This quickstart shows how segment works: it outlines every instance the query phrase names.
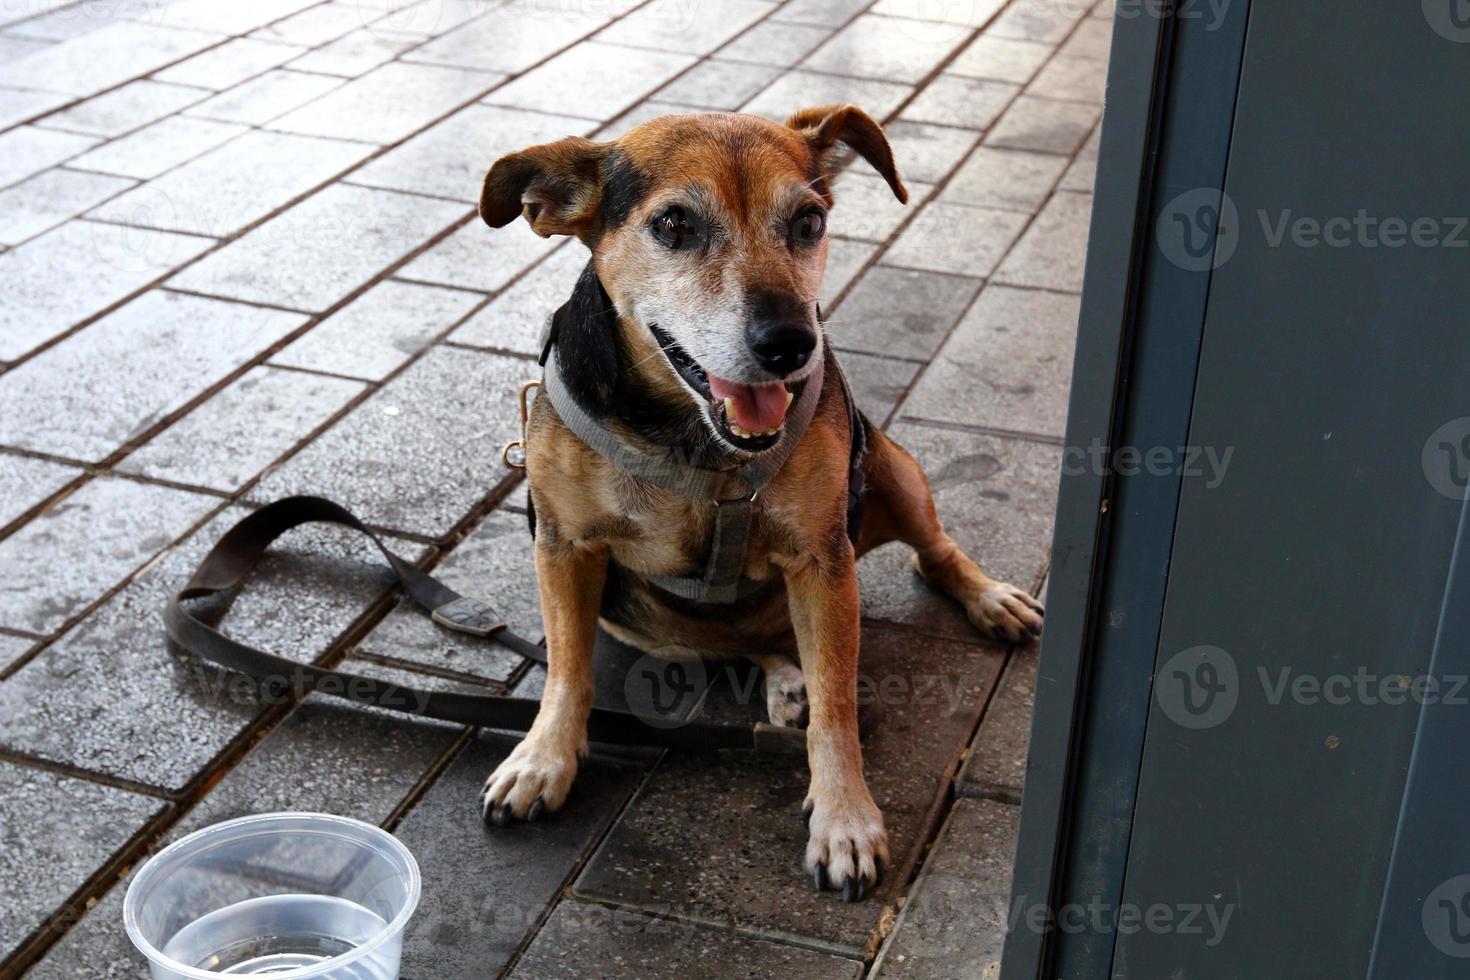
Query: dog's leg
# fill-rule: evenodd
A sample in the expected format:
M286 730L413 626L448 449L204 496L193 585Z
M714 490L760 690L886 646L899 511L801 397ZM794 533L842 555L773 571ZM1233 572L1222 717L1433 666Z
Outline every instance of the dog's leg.
M548 651L548 671L540 709L528 734L487 780L481 797L482 817L499 825L514 818L534 821L545 812L553 812L562 806L576 773L580 756L587 752L587 721L594 697L592 661L600 599L607 572L607 554L549 540L553 537L544 527L536 537L535 558Z
M845 901L861 900L870 885L877 881L889 853L883 818L864 781L858 726L857 691L860 610L854 551L844 536L834 546L830 557L819 557L785 570L789 603L810 705L807 743L811 781L805 805L810 830L804 865L819 888L840 888Z
M746 658L762 670L770 724L786 727L804 727L807 719L808 705L805 678L800 666L789 657L781 654L747 654Z
M1044 612L1042 606L1021 588L991 579L944 531L937 516L929 484L921 468L909 454L881 432L874 430L867 464L865 506L859 551L864 552L890 540L900 540L915 549L914 567L924 579L962 604L975 627L1003 642L1016 642L1041 633Z

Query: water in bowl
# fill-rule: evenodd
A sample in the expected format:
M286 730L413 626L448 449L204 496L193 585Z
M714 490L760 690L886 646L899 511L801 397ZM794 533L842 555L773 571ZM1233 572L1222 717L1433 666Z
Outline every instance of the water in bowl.
M384 919L366 908L340 897L306 894L285 894L250 899L213 911L182 928L163 948L164 955L196 968L231 975L267 975L312 966L347 952L369 941L386 927ZM372 956L323 976L336 980L391 980L395 972L383 972L387 966Z

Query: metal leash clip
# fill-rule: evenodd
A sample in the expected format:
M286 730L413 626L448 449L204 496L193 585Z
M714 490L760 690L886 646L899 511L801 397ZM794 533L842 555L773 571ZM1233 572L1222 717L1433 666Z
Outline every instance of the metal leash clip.
M509 442L503 447L502 454L503 463L509 468L524 470L527 445L527 433L530 403L529 399L531 390L543 387L541 380L531 380L521 386L519 394L520 438ZM512 459L511 452L518 449L519 453L518 461Z

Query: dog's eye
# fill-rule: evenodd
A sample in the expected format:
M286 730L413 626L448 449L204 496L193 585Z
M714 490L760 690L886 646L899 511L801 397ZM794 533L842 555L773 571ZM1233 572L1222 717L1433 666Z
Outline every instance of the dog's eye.
M662 244L672 249L679 249L693 241L695 229L683 207L674 206L665 210L655 217L651 226L652 234Z
M813 244L820 240L825 230L825 214L819 209L813 208L799 214L791 224L791 235L794 242L798 244L807 245Z

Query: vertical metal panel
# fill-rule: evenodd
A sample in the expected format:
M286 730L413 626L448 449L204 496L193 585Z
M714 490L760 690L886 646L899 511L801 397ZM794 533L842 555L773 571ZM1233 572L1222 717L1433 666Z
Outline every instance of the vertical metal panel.
M1135 231L1149 164L1148 149L1161 21L1153 17L1128 17L1115 20L1093 210L1067 426L1067 445L1085 447L1097 440L1108 441L1113 424L1114 396L1135 268ZM1094 562L1102 525L1103 473L1087 469L1061 478L1047 593L1048 615L1042 646L1028 764L1013 881L1012 907L1046 906L1052 901L1054 866L1067 796L1067 775L1073 735L1073 716L1083 676ZM1045 932L1020 928L1007 933L1001 980L1024 980L1041 975Z
M1461 515L1448 586L1444 595L1429 676L1436 679L1435 696L1424 698L1369 969L1370 980L1450 980L1470 973L1470 835L1465 832L1470 806L1470 791L1464 784L1464 753L1470 741L1470 689L1465 680L1470 677L1470 501L1469 497Z
M1109 453L1116 470L1108 497L1112 520L1090 657L1093 664L1079 720L1088 733L1077 749L1071 832L1067 837L1057 908L1116 907L1121 898L1181 479L1211 479L1207 467L1190 467L1189 420L1211 271L1209 238L1198 240L1200 261L1179 263L1160 249L1181 244L1180 229L1171 225L1177 201L1217 195L1223 185L1249 6L1238 1L1218 9L1218 16L1169 16L1165 29L1172 32L1151 196L1143 228L1143 259L1127 374L1119 391L1124 417ZM1048 976L1089 980L1109 973L1116 934L1110 917L1099 917L1079 929L1057 932Z
M1186 480L1181 497L1124 897L1126 907L1172 912L1174 927L1142 927L1118 938L1113 975L1120 978L1300 976L1350 978L1365 976L1418 715L1416 707L1383 699L1383 679L1424 674L1429 663L1461 505L1431 481L1421 458L1427 437L1444 423L1470 413L1470 334L1463 317L1468 251L1454 246L1370 245L1351 224L1357 215L1412 221L1466 214L1464 161L1470 158L1470 46L1434 30L1425 5L1298 0L1252 6L1225 194L1236 212L1230 258L1213 275L1189 442L1233 453L1225 482L1213 489ZM1176 926L1190 904L1230 912L1224 931L1188 934ZM1319 231L1328 219L1348 219L1345 245L1330 244ZM1289 682L1302 676L1333 687L1311 694ZM1291 236L1303 217L1318 224L1317 235Z

